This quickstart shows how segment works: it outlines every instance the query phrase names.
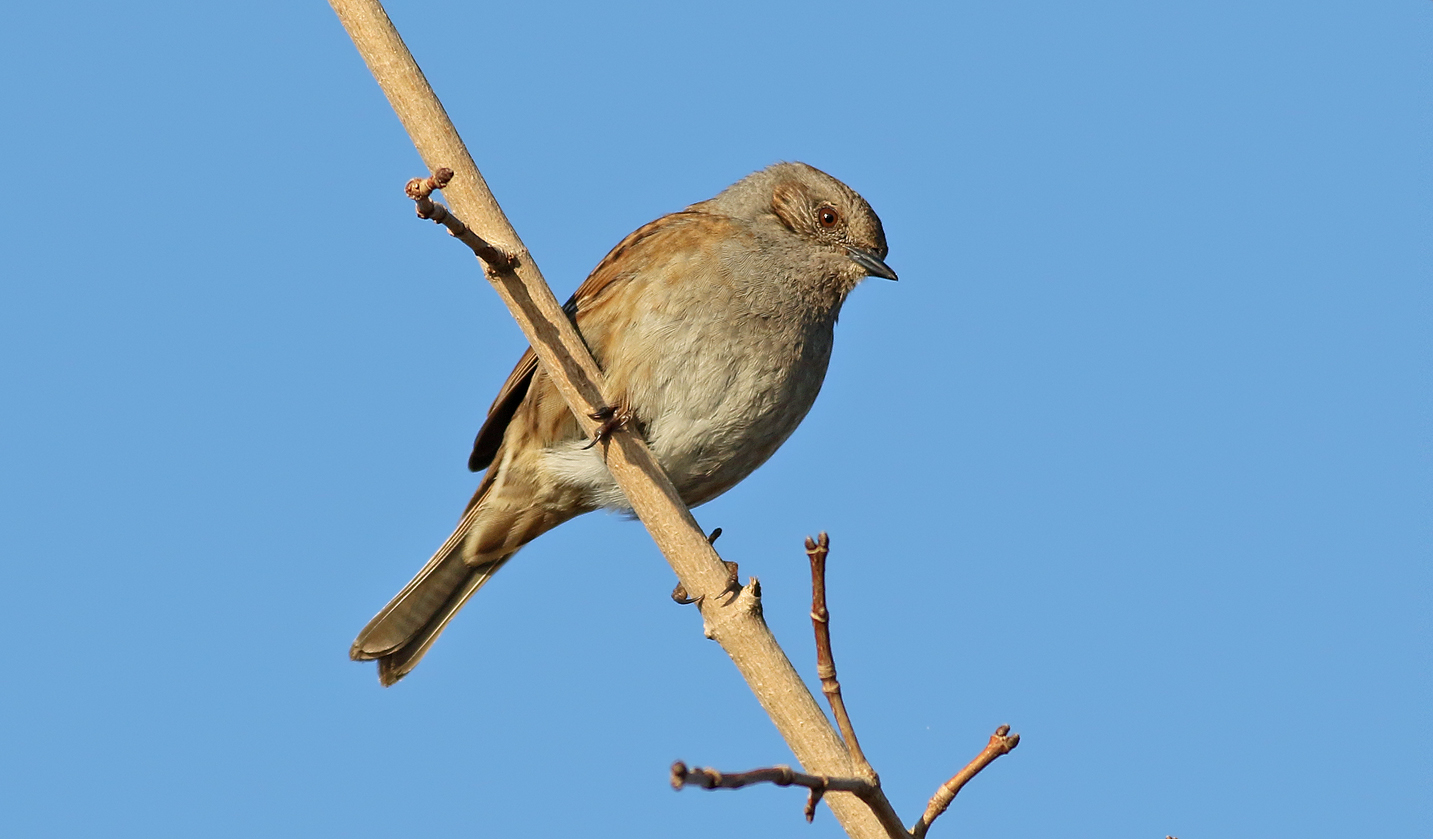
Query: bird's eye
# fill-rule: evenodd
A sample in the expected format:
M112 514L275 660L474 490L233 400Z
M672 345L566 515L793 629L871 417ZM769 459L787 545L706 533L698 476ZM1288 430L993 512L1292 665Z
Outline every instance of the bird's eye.
M824 206L818 210L817 216L820 225L825 228L834 228L839 221L839 215L836 210L828 206Z

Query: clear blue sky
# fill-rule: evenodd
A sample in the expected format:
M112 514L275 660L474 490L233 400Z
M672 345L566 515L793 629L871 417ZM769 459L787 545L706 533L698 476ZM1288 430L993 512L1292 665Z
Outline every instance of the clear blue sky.
M931 836L1278 837L1418 836L1433 833L1430 306L1433 3L1337 2L574 5L392 2L391 12L560 297L628 231L779 159L809 161L860 189L883 217L900 283L867 282L846 305L826 389L805 424L768 466L697 516L727 531L719 547L763 581L770 624L813 685L804 535L831 531L833 624L840 675L862 739L905 819L1004 722L1025 736L1019 749L972 783ZM8 198L0 212L0 618L11 655L0 688L0 776L9 834L29 837L470 836L841 836L828 810L804 826L798 791L671 792L665 774L674 758L736 771L792 758L694 612L667 600L674 579L639 524L594 514L541 538L474 600L412 677L388 691L345 653L354 634L446 536L476 481L464 468L472 433L524 344L468 255L413 214L400 189L421 165L326 4L20 3L0 29L0 168Z

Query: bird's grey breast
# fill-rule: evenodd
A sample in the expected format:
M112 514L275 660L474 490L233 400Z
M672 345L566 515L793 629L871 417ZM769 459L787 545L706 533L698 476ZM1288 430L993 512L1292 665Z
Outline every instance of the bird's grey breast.
M832 348L834 312L811 307L790 291L790 267L759 260L744 260L740 254L704 269L701 276L684 285L678 306L656 309L642 328L651 330L648 345L661 349L651 361L652 375L629 387L629 397L657 457L689 504L700 504L726 491L762 464L791 435L812 406L823 381Z
M725 492L765 462L799 425L819 393L831 353L834 323L841 299L810 293L821 282L807 253L737 232L700 255L664 262L665 269L632 284L643 287L620 334L614 334L602 362L660 462L688 504L698 505ZM549 451L548 466L561 482L582 487L593 505L625 509L625 500L601 462L601 447L584 449L577 442Z

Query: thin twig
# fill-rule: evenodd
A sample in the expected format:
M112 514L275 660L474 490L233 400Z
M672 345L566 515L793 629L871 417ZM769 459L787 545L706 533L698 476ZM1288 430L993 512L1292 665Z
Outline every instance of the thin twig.
M807 537L805 543L806 551L810 560L812 577L812 602L811 617L814 630L817 655L817 668L823 691L831 707L840 731L857 769L868 775L879 784L875 771L864 755L845 706L835 667L830 637L829 614L826 603L826 562L829 552L829 536L822 531L815 540Z
M848 714L837 677L830 636L829 623L830 617L826 602L826 562L829 552L829 536L823 530L814 541L809 536L805 541L806 551L810 560L812 575L812 606L811 613L816 645L818 674L825 694L857 773L869 779L871 784L867 792L858 794L876 816L890 837L905 837L909 836L893 807L881 791L879 776L863 753Z
M689 768L680 760L672 765L670 778L673 788L679 790L685 786L699 786L705 789L735 789L759 783L771 783L778 786L801 786L810 790L804 814L808 823L813 821L816 806L827 791L850 792L863 797L875 788L870 781L860 778L829 777L798 772L785 764L741 773L723 773L713 769L698 767Z
M924 839L931 823L945 811L966 783L997 758L1007 754L1017 746L1020 739L1019 734L1011 734L1009 725L1001 725L991 737L985 749L963 769L940 787L932 797L925 812L911 831L914 839Z
M450 234L468 246L477 257L493 268L499 270L509 270L517 266L517 257L488 242L466 225L446 207L433 201L430 196L434 191L444 189L454 176L453 169L443 167L438 169L429 178L413 178L405 186L406 195L415 201L418 218L431 220L446 227Z

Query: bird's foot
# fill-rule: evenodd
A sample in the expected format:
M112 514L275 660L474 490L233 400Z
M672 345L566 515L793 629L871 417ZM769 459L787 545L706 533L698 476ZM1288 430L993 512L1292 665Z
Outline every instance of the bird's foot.
M738 562L722 560L728 571L728 578L721 595L734 595L742 589L738 579ZM691 598L684 586L680 582L673 590L671 596L674 601L681 605L701 604L706 595ZM707 536L708 544L713 544L722 535L722 528L717 527Z
M630 411L620 410L615 406L606 406L588 415L591 419L600 420L602 424L595 431L591 440L583 449L589 449L600 443L605 445L615 431L625 426L631 419Z

